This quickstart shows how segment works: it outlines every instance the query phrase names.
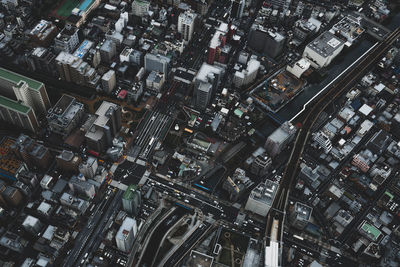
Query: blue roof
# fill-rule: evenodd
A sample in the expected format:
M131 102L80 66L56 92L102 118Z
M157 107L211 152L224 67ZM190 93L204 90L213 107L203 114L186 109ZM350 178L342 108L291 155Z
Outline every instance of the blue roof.
M356 98L352 101L351 106L354 110L358 110L362 105L362 104L359 98Z

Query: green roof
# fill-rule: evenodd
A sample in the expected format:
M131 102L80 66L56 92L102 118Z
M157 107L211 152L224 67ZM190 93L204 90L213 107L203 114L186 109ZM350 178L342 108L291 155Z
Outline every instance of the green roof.
M137 185L130 185L126 190L123 195L122 198L128 200L130 200L134 198L134 193L137 189Z
M21 81L21 80L26 82L30 88L34 89L35 90L39 90L43 84L43 83L37 81L29 78L25 76L20 75L11 71L7 70L3 68L0 68L0 78L3 79L4 79L16 84Z
M5 97L0 95L0 105L5 107L21 113L27 113L30 109L30 108L18 102Z
M374 241L376 241L381 234L381 233L378 229L373 226L368 224L369 223L364 223L362 226L362 230L366 232L368 235L372 235Z
M390 193L387 191L385 191L385 194L391 199L389 200L393 200L394 196Z

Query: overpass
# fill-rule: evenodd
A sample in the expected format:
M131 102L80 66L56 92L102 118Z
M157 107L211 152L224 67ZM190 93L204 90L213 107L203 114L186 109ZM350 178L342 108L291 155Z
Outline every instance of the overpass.
M382 41L377 43L365 54L361 57L340 76L327 86L329 87L321 93L321 96L310 101L304 109L301 115L303 125L299 130L296 137L288 163L284 171L279 188L271 208L267 217L264 240L265 250L265 267L282 266L283 231L286 215L286 211L289 194L298 174L302 154L312 128L322 111L336 99L349 90L354 83L387 51L400 35L400 29L399 27Z

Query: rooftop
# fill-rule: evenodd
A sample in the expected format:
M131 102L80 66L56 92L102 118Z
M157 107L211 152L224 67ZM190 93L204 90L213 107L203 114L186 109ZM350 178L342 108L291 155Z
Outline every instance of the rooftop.
M0 95L0 106L4 106L6 108L11 109L20 113L27 113L32 109L18 102L5 97Z
M311 49L320 55L326 57L332 55L336 50L341 49L345 42L342 40L338 38L333 34L327 31L318 36L316 39L308 44L307 47Z
M134 198L134 194L137 189L137 186L135 185L130 185L126 190L123 195L122 198L128 200L129 200Z
M25 81L28 84L29 88L36 90L40 90L40 89L43 85L44 84L40 82L21 75L3 68L0 68L0 79L3 79L15 84L17 84L21 81Z
M251 198L258 201L263 202L266 204L271 205L275 197L275 195L278 189L278 184L269 180L266 180L265 183L260 183L250 194L249 198Z

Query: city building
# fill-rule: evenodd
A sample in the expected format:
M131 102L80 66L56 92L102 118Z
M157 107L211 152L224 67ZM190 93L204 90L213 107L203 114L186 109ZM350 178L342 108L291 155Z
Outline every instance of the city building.
M265 144L265 147L268 153L271 157L275 157L277 155L286 147L288 143L292 141L295 136L297 130L295 126L294 126L288 121L284 123L269 136L268 136L267 140Z
M362 16L356 17L352 15L348 15L344 17L340 20L340 21L333 25L330 31L333 34L339 34L347 40L345 44L346 46L350 46L363 34L365 30L361 27L362 20Z
M278 184L267 179L264 183L260 183L256 188L252 190L246 203L245 209L261 216L266 217L271 207L278 189Z
M46 89L43 83L37 81L29 78L25 76L12 72L3 68L0 68L0 94L13 100L17 100L22 102L26 106L31 107L37 115L43 115L47 113L47 109L50 108L50 101L48 97Z
M92 48L94 45L94 43L92 41L85 39L72 54L74 56L83 59L85 59L89 52Z
M89 156L88 158L79 165L79 172L83 174L85 177L89 178L93 178L95 175L98 167L98 163L96 158Z
M84 214L89 206L89 202L73 196L65 192L61 195L60 199L60 203L65 206L75 211L79 212L79 214Z
M231 0L232 4L231 9L231 17L235 18L240 19L243 15L244 8L246 4L246 1L244 0Z
M143 94L143 82L137 82L132 85L132 87L127 92L127 97L128 101L136 103L141 95Z
M312 133L313 139L323 150L324 148L325 153L329 153L332 149L332 144L329 138L324 132L320 131L316 133Z
M297 61L287 65L286 70L290 73L294 75L295 77L299 78L309 69L310 65L311 65L309 61L303 58L301 58L301 59Z
M68 172L72 172L77 173L79 170L79 166L81 162L81 158L77 155L75 155L72 151L64 150L60 153L60 154L56 156L56 159L57 167L62 170Z
M233 174L232 176L228 176L226 180L223 183L222 188L227 191L228 191L229 195L231 201L237 201L247 188L251 187L254 184L249 177L246 176L246 172L243 169L237 168Z
M355 154L352 161L352 165L356 166L357 167L363 172L365 173L368 172L369 168L370 168L369 163L369 162L364 156L360 154Z
M2 96L0 94L0 120L30 131L35 132L39 130L39 125L35 114L32 108L24 105L18 102Z
M101 61L108 63L111 63L113 59L116 55L116 44L113 40L109 39L107 39L100 48L100 51Z
M29 56L28 54L27 60L28 68L33 71L37 71L52 75L53 76L58 76L57 72L55 60L56 56L55 55L51 50L50 48L38 47L37 47L32 50L32 51Z
M127 212L128 214L137 216L139 212L141 203L141 195L140 191L136 185L130 185L126 190L123 195L122 198L122 202L123 210Z
M219 63L226 64L231 49L231 45L226 42L230 40L229 39L230 35L234 36L233 35L235 28L232 24L221 23L215 32L213 36L210 41L208 49L208 56L207 63L212 64L216 61L221 62Z
M56 63L58 72L61 79L66 81L75 83L83 85L87 85L91 87L96 87L100 79L100 75L96 71L96 70L87 63L80 58L69 53L62 51L56 58Z
M168 57L161 55L157 54L157 55L149 53L148 52L145 56L145 63L144 61L145 66L145 70L148 72L155 71L164 73L167 78L168 74L170 60Z
M79 28L77 28L69 24L67 24L59 34L54 39L55 45L54 43L54 48L57 53L61 52L63 51L68 53L72 53L79 43L80 42L79 37Z
M214 90L216 90L220 82L221 77L223 76L224 70L219 67L214 65L210 65L206 63L203 63L195 78L195 91L196 107L201 109L205 109L208 105L213 94Z
M36 236L40 231L43 226L39 219L30 215L28 215L22 224L25 230L31 234Z
M80 123L84 114L84 105L81 103L76 101L74 97L64 94L57 102L54 106L48 110L47 119L48 125L51 131L60 135L64 137L68 136Z
M192 12L193 11L185 11L180 14L178 20L178 32L182 34L182 37L185 42L189 42L192 38L197 16L197 14Z
M269 0L270 4L271 3L273 7L277 9L281 9L285 11L288 10L292 1L293 0Z
M57 35L58 31L56 26L50 22L42 19L39 23L35 25L35 27L31 30L29 34L31 39L31 41L34 45L44 47L48 47L51 43L56 35Z
M344 41L328 31L318 36L316 39L307 45L303 53L303 57L309 61L312 67L317 69L328 66L332 61L343 49L344 45Z
M370 240L374 242L378 241L382 236L382 232L373 225L364 220L360 225L358 229L361 234Z
M264 28L262 25L254 24L250 30L248 43L250 48L254 50L259 53L264 53L270 57L274 58L281 54L282 50L283 50L286 38L283 34L268 28Z
M253 82L255 79L257 75L258 71L260 67L260 63L258 60L254 59L250 59L247 64L247 68L242 70L243 71L236 71L233 80L234 85L238 88L249 84Z
M23 199L23 196L20 191L16 188L11 186L7 186L3 192L1 192L1 194L3 198L7 203L7 204L12 206L15 207L19 206Z
M146 80L146 88L154 91L158 93L160 92L165 81L165 74L161 72L153 71L151 71Z
M132 11L133 15L140 17L147 16L148 16L149 9L150 5L150 2L143 0L134 0L132 3Z
M84 195L92 199L95 196L96 192L94 185L86 180L82 173L81 174L77 176L75 175L70 178L69 183L68 183L70 188L74 194L77 194Z
M23 239L18 235L14 233L7 231L0 239L0 245L6 248L18 253L22 253L25 248L28 244L28 241L27 241Z
M28 136L21 134L16 140L14 144L11 147L18 158L22 160L30 167L34 166L39 168L43 170L48 168L52 160L51 154L48 148L43 146L42 144L36 143L36 141L32 139Z
M294 38L300 42L298 43L302 43L315 34L319 29L314 23L313 23L315 19L310 18L309 20L300 20L296 21L295 26L293 32Z
M310 221L311 218L312 208L302 203L298 202L296 202L294 206L294 209L291 215L291 222L294 227L298 229L303 230L307 225Z
M126 217L118 231L115 237L116 242L117 246L118 249L126 253L129 253L132 247L135 237L137 233L137 224L135 219L128 217Z
M114 89L116 86L116 75L114 70L109 70L109 71L105 73L102 77L101 81L103 89L106 93L111 93Z
M254 160L251 166L251 173L252 173L258 176L262 176L268 173L269 170L272 164L272 160L271 157L269 157L267 153L264 152L263 154L257 156Z
M121 127L121 106L105 101L104 101L97 110L96 113L97 117L96 119L88 131L86 132L85 137L89 148L95 151L100 152L104 151L107 147L112 145L112 140L114 136L118 133Z

